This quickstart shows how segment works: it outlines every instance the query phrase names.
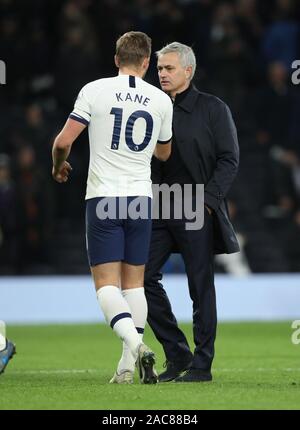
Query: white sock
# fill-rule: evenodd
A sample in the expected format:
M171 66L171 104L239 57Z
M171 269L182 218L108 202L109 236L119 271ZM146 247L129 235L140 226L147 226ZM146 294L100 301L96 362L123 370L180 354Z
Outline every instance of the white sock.
M144 288L139 288L129 289L121 291L123 296L127 302L131 311L132 318L136 329L139 334L141 342L142 341L147 318L147 312L148 310L147 303L144 292ZM117 372L120 374L122 371L127 370L134 371L135 367L135 359L132 354L125 342L123 342L123 349L122 356L118 364Z
M0 332L0 351L4 350L6 346L6 339Z
M137 350L141 340L133 322L130 309L119 288L115 286L109 285L100 288L97 292L97 296L99 304L102 310L107 322L122 340L125 342L134 358L137 359Z

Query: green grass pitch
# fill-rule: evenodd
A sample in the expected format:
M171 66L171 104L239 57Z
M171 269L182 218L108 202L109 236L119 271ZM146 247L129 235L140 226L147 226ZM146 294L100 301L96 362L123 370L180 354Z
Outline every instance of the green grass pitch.
M219 324L213 373L213 383L188 383L182 384L168 383L153 385L141 385L137 377L134 385L123 385L107 384L113 374L121 352L121 343L109 327L102 325L68 325L8 327L8 336L17 344L17 354L0 377L0 409L86 409L109 410L119 409L128 410L164 410L182 409L191 410L214 409L300 409L300 345L294 345L291 341L292 330L290 321L280 323L255 323ZM155 350L157 357L157 371L163 370L163 351L148 328L145 335L145 342ZM181 324L192 345L192 325Z

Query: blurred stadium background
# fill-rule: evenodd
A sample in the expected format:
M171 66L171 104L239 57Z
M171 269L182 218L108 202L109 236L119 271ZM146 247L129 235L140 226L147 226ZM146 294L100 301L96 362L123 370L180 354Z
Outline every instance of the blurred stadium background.
M198 62L195 83L199 89L217 95L230 106L238 129L241 157L239 174L229 195L231 218L238 233L242 250L238 255L216 257L217 287L220 317L226 319L288 319L300 316L300 123L300 87L291 83L292 62L300 57L300 2L291 0L176 0L64 0L0 0L0 59L6 62L8 82L0 88L0 318L10 322L49 320L67 320L68 309L73 306L73 319L80 321L80 304L85 297L87 305L84 320L96 318L96 302L87 294L93 294L85 250L84 223L84 197L89 153L87 133L75 145L71 157L72 179L61 187L51 179L51 146L55 135L71 110L79 89L88 81L116 73L113 61L115 40L121 33L133 29L147 32L153 38L153 52L174 39L193 46ZM175 310L183 320L191 317L190 308L182 316L180 302L188 299L183 263L179 255L174 255L163 269L167 275L165 285L174 301ZM154 55L146 79L158 86ZM72 305L69 299L71 290L76 291Z

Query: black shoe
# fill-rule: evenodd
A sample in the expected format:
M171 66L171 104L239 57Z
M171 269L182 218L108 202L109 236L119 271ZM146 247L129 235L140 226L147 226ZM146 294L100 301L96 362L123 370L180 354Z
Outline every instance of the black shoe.
M173 380L178 377L181 373L187 370L191 367L192 363L192 358L187 361L175 361L177 362L166 361L164 367L166 367L165 371L159 375L159 382L168 382Z
M212 381L212 375L210 371L205 371L200 369L194 368L190 368L184 375L180 376L179 376L173 381L176 382L207 382Z
M3 373L8 363L13 356L16 352L16 350L15 346L11 341L7 340L6 341L6 345L5 349L1 350L0 353L0 374Z

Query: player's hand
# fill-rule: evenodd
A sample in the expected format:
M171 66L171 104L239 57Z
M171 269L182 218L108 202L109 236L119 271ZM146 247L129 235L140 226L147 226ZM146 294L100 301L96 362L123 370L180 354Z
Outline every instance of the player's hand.
M70 164L66 161L64 161L64 162L59 170L57 170L53 165L52 174L52 175L55 181L56 181L59 183L63 183L67 181L69 176L69 174L72 170L72 168Z

